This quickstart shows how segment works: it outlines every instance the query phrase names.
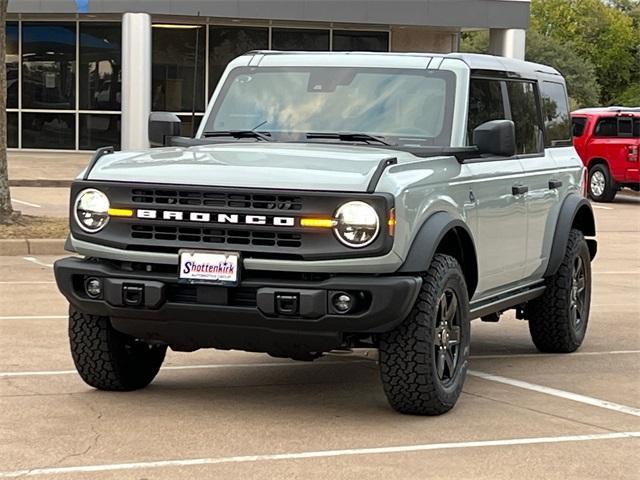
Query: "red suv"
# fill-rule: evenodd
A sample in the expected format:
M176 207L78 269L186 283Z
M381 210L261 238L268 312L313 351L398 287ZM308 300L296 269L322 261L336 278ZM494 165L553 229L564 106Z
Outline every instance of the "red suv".
M601 202L611 202L620 188L626 187L639 191L640 187L640 108L609 107L583 109L572 112L572 121L574 146L589 172L588 193L593 200Z

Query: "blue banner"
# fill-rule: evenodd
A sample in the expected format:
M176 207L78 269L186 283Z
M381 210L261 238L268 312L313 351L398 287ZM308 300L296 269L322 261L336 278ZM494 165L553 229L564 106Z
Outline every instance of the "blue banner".
M89 0L76 0L77 9L78 13L88 13L89 11Z

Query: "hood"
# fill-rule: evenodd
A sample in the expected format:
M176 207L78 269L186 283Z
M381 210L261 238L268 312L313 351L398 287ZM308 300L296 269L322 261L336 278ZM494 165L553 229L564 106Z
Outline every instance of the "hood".
M381 160L397 156L398 152L378 148L322 144L264 143L235 143L198 146L187 148L169 147L143 151L119 152L102 157L90 172L89 180L155 183L185 185L199 185L233 187L287 189L364 192Z

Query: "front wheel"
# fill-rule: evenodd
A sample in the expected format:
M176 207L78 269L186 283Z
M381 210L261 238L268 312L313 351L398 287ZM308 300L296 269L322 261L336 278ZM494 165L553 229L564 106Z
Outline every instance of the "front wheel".
M423 278L423 284L413 309L401 325L379 337L379 355L381 379L386 396L392 407L400 413L420 415L440 415L452 409L461 393L466 374L470 341L470 333L468 295L464 276L458 263L452 256L437 254Z
M572 228L570 233L564 258L557 272L546 280L546 288L544 294L527 305L526 315L529 321L529 328L532 339L536 347L542 352L555 353L569 353L578 349L582 343L586 334L589 317L591 293L591 259L587 244L581 231Z
M167 347L163 345L151 345L117 331L112 326L109 318L84 313L71 306L69 310L69 336L71 353L78 373L87 384L97 389L111 391L129 391L139 389L148 385L158 373L164 359Z

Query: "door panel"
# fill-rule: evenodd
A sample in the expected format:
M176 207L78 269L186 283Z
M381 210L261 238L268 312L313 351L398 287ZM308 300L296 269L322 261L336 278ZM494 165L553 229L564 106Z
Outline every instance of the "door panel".
M526 239L527 226L525 198L524 194L515 194L512 190L514 186L523 184L523 169L520 161L516 159L501 160L464 164L464 177L472 179L467 182L471 196L475 199L477 220L473 234L476 240L479 274L479 282L475 298L484 296L504 287L522 281L525 261Z

